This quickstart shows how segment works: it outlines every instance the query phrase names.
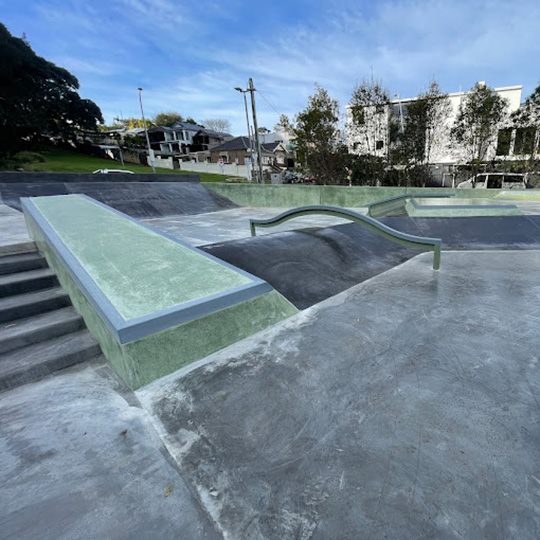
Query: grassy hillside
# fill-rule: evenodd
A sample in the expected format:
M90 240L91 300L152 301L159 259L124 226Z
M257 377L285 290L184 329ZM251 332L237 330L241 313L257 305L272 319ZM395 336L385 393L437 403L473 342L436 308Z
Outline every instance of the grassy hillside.
M36 153L22 152L20 168L26 171L61 172L80 172L91 173L96 170L101 169L121 169L121 163L112 160L93 157L79 153L61 149L54 149L50 151ZM206 173L190 173L193 174L199 174L202 182L224 182L225 176ZM128 163L125 163L125 169L136 173L152 173L151 168L146 166ZM189 171L175 171L168 169L160 168L156 168L156 172L163 174L189 174ZM25 154L29 156L25 159Z

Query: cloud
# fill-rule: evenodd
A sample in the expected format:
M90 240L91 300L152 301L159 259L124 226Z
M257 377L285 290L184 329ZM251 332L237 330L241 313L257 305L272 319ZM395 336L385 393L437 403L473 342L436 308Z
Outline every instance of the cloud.
M304 108L317 81L345 106L354 86L372 75L403 97L417 95L434 76L447 92L470 87L479 79L493 86L524 84L524 95L532 91L540 74L532 69L540 52L540 42L537 38L537 23L540 18L540 3L536 0L518 0L511 3L501 0L444 0L336 0L332 3L321 0L297 0L287 3L249 3L245 0L231 0L226 3L210 0L182 4L175 0L129 0L81 2L77 0L34 0L24 15L7 4L7 18L29 27L29 39L40 54L71 70L81 81L81 94L94 100L106 111L128 115L138 115L137 86L144 87L145 107L150 115L163 110L174 110L199 119L218 116L230 119L235 133L243 133L245 121L242 97L233 88L246 86L249 76L272 106L258 96L257 104L262 124L272 128L279 118L274 109L290 116Z

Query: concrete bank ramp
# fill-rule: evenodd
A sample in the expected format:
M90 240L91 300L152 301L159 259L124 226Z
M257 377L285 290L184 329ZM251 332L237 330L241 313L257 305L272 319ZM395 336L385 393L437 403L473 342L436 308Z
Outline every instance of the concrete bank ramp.
M389 269L419 254L419 250L400 246L359 225L353 223L345 225L320 229L307 229L259 236L201 247L207 252L263 279L269 283L299 309L304 309Z
M0 202L19 210L21 209L20 197L37 197L74 194L81 194L89 196L132 217L141 218L164 217L162 216L199 214L237 208L236 204L218 193L207 189L199 183L171 182L102 182L14 183L0 183Z
M403 247L385 239L359 225L352 223L321 229L309 229L271 234L206 246L203 250L267 281L298 308L303 309L334 295L387 270L419 254L418 250ZM540 249L540 216L519 216L459 218L383 218L379 221L397 230L417 236L439 238L443 240L442 250L515 249ZM444 269L444 253L441 264Z

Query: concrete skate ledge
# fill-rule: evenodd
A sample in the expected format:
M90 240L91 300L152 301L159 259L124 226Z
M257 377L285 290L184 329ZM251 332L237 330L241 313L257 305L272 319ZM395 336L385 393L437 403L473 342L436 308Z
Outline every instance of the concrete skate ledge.
M184 365L295 313L296 309L266 282L137 221L81 194L21 200L30 234L46 257L91 331L100 343L107 357L132 388L136 388ZM215 333L214 339L200 339L203 332Z
M436 199L428 200L425 195L418 197L412 198L406 202L405 207L407 214L411 217L469 217L492 216L511 216L522 215L522 213L515 205L509 204L493 204L490 200L478 199L477 200L457 199L443 203L442 201Z

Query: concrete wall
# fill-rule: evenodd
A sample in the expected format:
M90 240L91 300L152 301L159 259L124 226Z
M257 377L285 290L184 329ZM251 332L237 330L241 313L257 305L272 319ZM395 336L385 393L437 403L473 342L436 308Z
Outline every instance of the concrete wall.
M155 156L155 166L161 168L171 169L171 170L175 169L179 169L178 162L173 159L173 157L167 157Z
M247 167L242 164L237 165L234 163L225 164L222 166L216 163L209 163L181 162L180 166L181 170L188 171L209 173L222 175L226 177L237 177L250 178L250 173Z
M109 174L71 173L45 172L30 172L0 171L0 183L76 183L99 182L200 182L200 176L197 174L154 174L150 173L126 174L117 173Z
M502 195L501 190L491 189L463 189L441 188L410 188L402 187L336 186L280 185L236 184L206 183L205 187L212 190L242 206L257 207L293 207L309 205L332 205L350 208L365 206L373 202L407 193L431 193L435 194L454 193L456 197L475 198L491 198ZM519 198L526 197L531 191L520 192Z

